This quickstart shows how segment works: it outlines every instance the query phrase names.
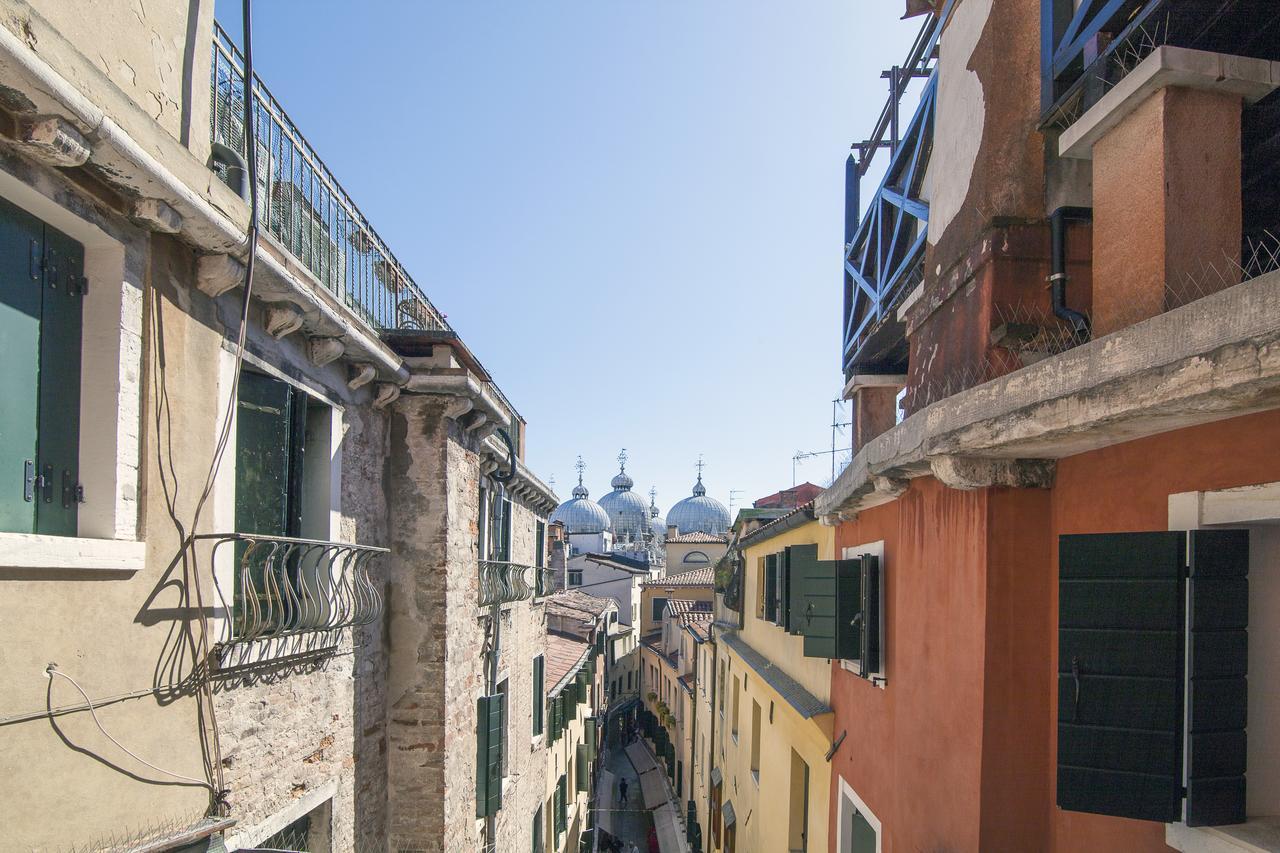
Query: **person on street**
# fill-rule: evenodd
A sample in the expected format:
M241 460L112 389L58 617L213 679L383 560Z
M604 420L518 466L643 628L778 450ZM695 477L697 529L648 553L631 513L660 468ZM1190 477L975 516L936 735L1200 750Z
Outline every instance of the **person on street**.
M628 784L626 779L622 778L619 783L619 801L621 805L626 805L628 802Z

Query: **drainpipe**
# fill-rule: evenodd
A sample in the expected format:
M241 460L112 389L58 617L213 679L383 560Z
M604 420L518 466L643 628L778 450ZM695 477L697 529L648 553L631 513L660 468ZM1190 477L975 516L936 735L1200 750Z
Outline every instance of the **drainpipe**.
M1090 320L1082 313L1066 306L1066 293L1069 277L1066 271L1066 226L1068 220L1089 222L1092 218L1092 211L1088 208L1063 206L1054 211L1051 216L1052 252L1052 272L1050 276L1052 309L1055 316L1065 321L1070 325L1077 340L1084 341L1090 337Z

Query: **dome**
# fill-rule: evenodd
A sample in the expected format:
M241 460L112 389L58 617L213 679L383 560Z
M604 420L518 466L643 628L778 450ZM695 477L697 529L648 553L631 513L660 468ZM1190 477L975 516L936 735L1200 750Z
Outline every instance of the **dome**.
M641 496L632 491L633 480L625 472L625 468L620 466L620 471L611 481L613 491L601 498L599 505L608 515L616 541L641 540L648 527L649 511ZM625 466L625 454L622 458L622 465Z
M649 517L650 524L654 537L658 542L662 542L665 538L667 530L667 521L660 513L656 503L656 491L651 489L650 494L651 500L649 508Z
M559 522L564 525L566 534L599 533L610 530L611 524L610 517L599 504L589 499L589 493L582 483L580 474L579 484L572 491L572 499L563 503L557 507L550 517L549 522Z
M716 535L726 535L730 523L729 512L725 506L713 498L707 496L700 474L690 496L675 504L668 513L666 523L677 527L679 533L701 532Z

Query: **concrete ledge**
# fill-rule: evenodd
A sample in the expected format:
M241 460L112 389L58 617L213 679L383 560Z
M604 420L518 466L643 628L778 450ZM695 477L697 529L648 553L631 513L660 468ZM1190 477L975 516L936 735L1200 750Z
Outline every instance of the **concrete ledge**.
M830 488L817 498L815 512L831 521L840 513L853 513L896 499L895 490L880 486L895 479L932 475L932 459L947 456L1000 459L1056 459L1166 431L1280 407L1280 271L1232 287L930 405L867 444Z
M1171 87L1193 88L1238 95L1247 103L1257 102L1280 86L1280 63L1263 60L1162 45L1154 51L1061 135L1059 141L1060 157L1090 160L1096 142L1157 91Z
M145 566L145 542L11 533L0 533L0 569L68 570L100 572L136 572Z

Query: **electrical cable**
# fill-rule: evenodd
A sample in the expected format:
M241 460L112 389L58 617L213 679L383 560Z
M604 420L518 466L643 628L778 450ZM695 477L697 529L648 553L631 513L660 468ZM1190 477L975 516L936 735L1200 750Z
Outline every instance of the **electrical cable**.
M174 778L190 782L208 788L217 796L218 790L208 781L191 777L161 768L145 760L126 747L115 738L105 729L97 715L95 706L86 693L73 678L57 669L56 665L51 663L45 670L50 677L57 675L67 680L82 696L95 724L104 736L122 751L140 763L157 772Z

